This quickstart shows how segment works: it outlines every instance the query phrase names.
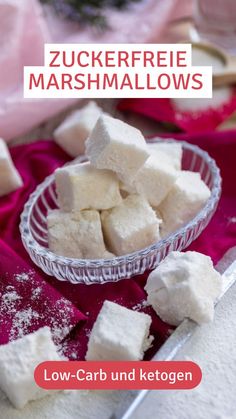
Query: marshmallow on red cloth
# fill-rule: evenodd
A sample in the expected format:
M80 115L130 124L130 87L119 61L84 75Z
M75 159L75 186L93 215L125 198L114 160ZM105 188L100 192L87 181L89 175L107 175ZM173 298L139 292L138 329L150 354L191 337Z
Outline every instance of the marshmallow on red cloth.
M6 197L0 199L0 234L2 241L0 245L4 250L6 256L2 258L0 253L0 278L10 273L11 281L15 281L14 276L20 259L22 263L21 270L24 264L37 275L37 287L46 283L51 291L51 286L79 309L87 318L87 322L81 322L72 335L67 339L64 354L72 359L78 359L83 360L87 349L88 335L105 300L113 301L124 306L142 311L152 316L151 334L155 337L152 348L147 352L145 358L149 359L168 337L171 327L160 320L151 307L145 307L146 295L144 289L148 273L129 279L120 281L116 283L98 284L88 286L82 284L74 285L67 282L62 282L48 276L35 266L24 249L20 238L19 227L19 216L30 193L44 177L69 160L68 156L51 141L42 141L33 144L15 147L11 150L14 163L24 179L24 187ZM189 247L194 250L207 254L213 258L215 264L229 248L235 245L236 241L236 186L235 179L236 131L226 133L222 132L200 135L179 135L178 138L194 143L207 150L216 161L221 170L223 181L223 193L216 213L208 226L197 240ZM41 302L43 306L45 297L42 296Z
M174 125L183 131L192 134L199 132L212 131L229 117L236 109L236 88L229 89L227 87L225 93L220 88L213 94L213 99L176 99L174 100L166 98L160 99L156 98L152 99L125 99L120 101L117 108L121 111L131 111L155 120L162 123L168 123ZM195 103L195 109L191 109L190 102ZM226 98L220 100L221 92ZM180 105L183 100L184 105ZM214 94L216 95L216 98L214 99ZM202 100L202 109L201 106L201 102ZM196 103L198 104L196 108ZM207 103L209 107L206 106Z

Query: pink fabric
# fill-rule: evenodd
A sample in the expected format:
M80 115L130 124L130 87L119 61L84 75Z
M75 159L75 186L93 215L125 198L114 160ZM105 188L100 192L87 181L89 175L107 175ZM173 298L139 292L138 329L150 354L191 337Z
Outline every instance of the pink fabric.
M121 281L117 283L109 283L102 285L74 285L60 281L46 275L32 263L21 242L18 226L20 214L29 195L41 181L57 167L68 161L69 157L52 142L41 141L34 144L16 147L12 149L12 157L24 180L24 186L19 190L0 200L0 232L1 239L0 276L3 280L4 286L15 284L15 274L24 269L31 270L38 287L41 283L45 291L41 297L39 305L43 306L45 297L51 308L57 299L63 296L77 308L78 321L86 318L86 322L80 321L75 329L64 342L65 353L73 359L83 359L86 351L88 335L105 298L131 308L141 303L146 297L144 289L148 272L141 276ZM224 133L213 133L191 136L181 135L177 137L199 145L208 151L215 158L223 176L223 194L217 211L212 221L199 238L189 248L209 254L216 263L230 247L236 244L236 194L235 171L236 143L236 131ZM153 348L149 350L146 357L150 358L166 339L169 335L170 327L162 322L155 314L152 309L149 307L142 310L152 316L153 321L151 331L155 338ZM10 318L6 313L2 313L0 318L1 322L0 338L2 334L4 343L8 339ZM31 293L30 286L19 283L18 288L22 296L21 306L28 307ZM42 311L41 325L49 323L48 314Z
M231 97L228 101L218 108L210 108L202 111L198 110L193 112L189 111L181 111L175 108L174 103L169 99L125 99L119 102L118 107L120 111L132 111L153 119L160 122L170 123L173 124L182 130L191 134L193 133L209 131L213 130L231 115L236 109L236 90L234 89Z
M43 55L44 43L48 42L63 43L128 43L150 42L157 39L174 11L174 7L178 0L144 0L126 11L122 12L112 11L108 17L112 29L105 32L97 31L89 27L81 28L78 24L58 18L46 5L43 9L38 0L0 0L0 129L1 137L8 140L25 133L35 126L76 102L75 99L23 100L23 65L43 65Z

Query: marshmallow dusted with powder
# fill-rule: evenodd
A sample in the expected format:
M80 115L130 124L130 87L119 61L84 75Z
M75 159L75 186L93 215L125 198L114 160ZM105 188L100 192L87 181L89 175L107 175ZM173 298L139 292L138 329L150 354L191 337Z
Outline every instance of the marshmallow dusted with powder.
M137 129L117 119L111 117L107 115L103 115L98 120L90 136L86 141L86 153L92 165L99 169L108 169L116 172L121 179L128 182L132 181L138 171L143 165L149 156L147 145L141 132Z
M76 157L84 153L85 149L85 141L90 134L96 123L98 119L103 113L102 109L94 102L90 101L87 105L80 109L75 111L66 118L57 128L54 132L54 138L56 143L65 151L72 157Z
M67 166L56 170L55 175L56 186L59 206L63 211L78 211L86 209L95 209L99 210L108 209L113 207L122 201L119 189L119 183L115 174L107 170L98 170L89 163L76 164Z
M149 315L131 310L110 301L105 301L100 312L95 322L89 338L86 360L125 360L136 361L142 359L146 350L150 347L153 339L149 334L149 331L151 323L151 318Z
M186 318L191 319L200 324L212 321L214 316L214 302L221 292L222 286L222 281L221 276L214 268L211 258L200 253L189 251L185 253L174 251L169 254L149 276L145 288L148 295L147 299L162 320L172 325L178 325Z
M101 216L104 235L106 243L109 249L110 250L117 255L123 255L129 253L131 253L146 247L154 243L160 239L159 231L159 227L161 223L161 220L157 218L156 214L148 203L146 199L138 195L130 195L123 200L121 204L110 210L102 212Z
M158 209L163 219L163 230L162 236L168 235L182 226L195 217L197 213L201 210L206 202L210 198L211 193L207 185L203 182L199 173L188 171L181 171L176 181L165 199L161 203Z
M78 212L65 213L59 210L54 210L49 213L47 218L48 228L48 239L49 249L55 253L66 257L92 259L113 257L113 255L106 251L102 232L100 216L99 212L95 210L86 210Z
M169 142L165 140L166 142L161 141L163 142L152 143L148 144L148 149L151 154L151 155L155 157L157 161L161 161L172 166L173 168L177 170L181 170L182 164L182 156L183 154L182 145L175 142Z
M4 141L0 138L0 197L14 191L22 186L23 184L21 177L14 165L7 147Z
M34 379L34 370L41 362L48 361L59 361L61 359L52 340L50 330L48 327L44 327L35 332L0 347L0 388L7 396L13 405L17 408L23 408L29 401L38 399L45 396L49 393L37 386Z
M147 160L143 166L138 172L134 179L133 183L130 185L124 184L120 187L128 192L135 191L133 192L145 197L152 206L158 206L163 200L167 195L177 178L180 173L167 161L158 156L151 155Z

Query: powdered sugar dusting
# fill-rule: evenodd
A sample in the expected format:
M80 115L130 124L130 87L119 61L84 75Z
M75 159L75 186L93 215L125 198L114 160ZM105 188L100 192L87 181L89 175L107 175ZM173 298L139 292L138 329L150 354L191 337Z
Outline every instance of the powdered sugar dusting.
M140 311L149 306L150 306L150 305L147 300L145 300L141 301L141 302L137 304L132 307L132 310L139 311Z
M9 316L14 314L17 310L17 304L20 299L21 301L21 298L14 289L14 287L9 286L7 287L6 288L6 292L1 294L0 295L0 312L5 314Z
M15 339L20 338L29 333L30 333L30 327L33 321L34 321L39 318L39 314L31 308L23 310L22 310L16 313L15 317L14 317L10 335L10 341Z
M2 295L2 303L3 305L6 309L11 311L15 309L15 302L21 299L21 298L17 293L16 291L12 290Z
M32 271L28 271L30 272L24 272L16 274L15 277L16 281L21 282L25 282L30 280L33 279L34 275L34 272Z
M1 320L6 326L9 331L9 340L11 341L20 338L41 327L42 321L50 327L55 344L59 344L70 332L74 325L72 322L71 317L73 313L70 302L63 297L59 298L53 305L47 298L47 295L43 294L43 287L39 285L32 270L28 272L22 272L14 275L15 285L6 285L0 294L0 314L3 316ZM27 294L26 299L23 297L25 290L21 296L19 293L19 287L30 280L30 283L27 287Z
M32 297L30 298L34 299L37 299L38 297L41 293L42 289L41 287L38 287L34 289L32 293Z

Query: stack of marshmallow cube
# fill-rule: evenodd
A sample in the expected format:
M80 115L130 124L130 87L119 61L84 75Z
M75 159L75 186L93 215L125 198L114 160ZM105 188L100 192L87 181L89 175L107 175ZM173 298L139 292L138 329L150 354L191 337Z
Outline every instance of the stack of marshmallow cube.
M57 254L69 257L90 259L107 258L132 253L148 246L160 240L163 236L171 233L194 217L210 196L210 190L201 179L200 174L181 170L182 149L180 144L172 143L159 143L147 145L143 136L139 130L115 118L102 113L86 142L86 152L89 162L79 163L75 160L72 164L56 170L55 175L59 209L48 213L48 241L50 250Z
M86 152L90 162L82 163L75 163L57 170L55 175L58 198L59 210L53 211L48 214L48 236L49 248L54 252L63 256L92 259L107 258L132 252L147 246L160 239L159 230L160 221L144 196L135 194L122 198L120 188L120 178L127 179L130 183L134 178L149 156L147 145L140 131L120 121L103 114L99 119L87 142Z

